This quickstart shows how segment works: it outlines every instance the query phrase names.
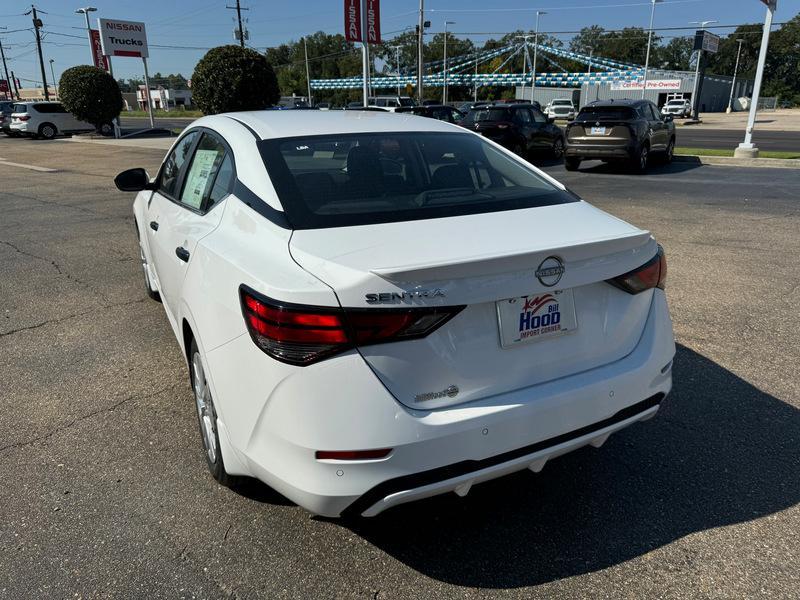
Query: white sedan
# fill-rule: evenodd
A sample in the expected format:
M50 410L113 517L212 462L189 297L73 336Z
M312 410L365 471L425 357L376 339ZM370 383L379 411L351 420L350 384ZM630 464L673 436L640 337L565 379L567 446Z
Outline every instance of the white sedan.
M671 388L671 368L675 347L665 293L666 261L653 236L584 202L555 180L497 144L457 126L422 117L374 112L262 111L209 116L193 122L172 147L154 180L142 168L122 172L115 180L120 190L138 192L133 206L147 292L160 300L189 366L206 461L214 478L226 485L240 476L256 477L308 510L321 515L375 515L394 505L452 490L463 497L474 484L527 468L537 473L549 459L586 445L600 446L611 433L654 415Z

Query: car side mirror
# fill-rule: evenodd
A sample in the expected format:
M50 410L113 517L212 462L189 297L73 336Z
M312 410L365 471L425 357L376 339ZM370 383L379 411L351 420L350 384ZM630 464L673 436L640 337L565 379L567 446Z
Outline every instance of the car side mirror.
M154 189L149 176L146 170L142 168L133 168L122 172L117 175L114 180L115 185L120 191L129 192L137 192L149 189Z
M673 116L671 115L665 115L662 119L666 122L672 122L673 120Z
M552 124L553 123L555 122L555 117L551 116L549 117L548 118L548 123Z

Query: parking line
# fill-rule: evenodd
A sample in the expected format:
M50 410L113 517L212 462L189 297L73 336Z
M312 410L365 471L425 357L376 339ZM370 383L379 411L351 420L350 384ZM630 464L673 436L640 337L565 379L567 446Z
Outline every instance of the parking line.
M0 159L0 166L6 166L17 167L40 172L44 172L49 173L58 172L58 170L50 168L33 165L23 164L11 162Z

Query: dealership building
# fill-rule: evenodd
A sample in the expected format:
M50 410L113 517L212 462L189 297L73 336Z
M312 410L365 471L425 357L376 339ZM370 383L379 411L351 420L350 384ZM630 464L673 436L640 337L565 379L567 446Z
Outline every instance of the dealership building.
M627 81L621 80L596 83L584 83L579 87L543 87L537 86L532 98L544 106L556 98L571 98L576 106L581 106L597 100L626 99L642 99L642 83L637 81ZM694 92L695 72L651 70L644 97L661 107L668 101L675 98L683 98L691 100ZM699 112L724 112L728 105L733 77L707 74L701 78ZM742 110L746 108L739 99L752 97L753 81L737 77L734 89L734 110ZM516 98L531 100L531 87L516 86Z

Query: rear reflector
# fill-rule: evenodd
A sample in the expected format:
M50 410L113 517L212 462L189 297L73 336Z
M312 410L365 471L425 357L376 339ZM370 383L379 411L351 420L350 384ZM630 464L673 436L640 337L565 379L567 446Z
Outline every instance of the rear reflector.
M390 447L385 449L360 450L352 451L316 451L315 455L317 460L374 460L384 458L393 450Z
M463 306L386 309L347 309L298 305L281 303L260 294L242 284L240 288L241 305L246 324L252 339L263 351L277 360L296 365L307 365L356 346L414 339L426 336L441 326L463 309Z
M631 294L637 294L649 289L656 288L664 289L667 275L667 264L663 248L659 244L657 253L654 257L640 267L634 270L614 278L606 281L611 284Z

